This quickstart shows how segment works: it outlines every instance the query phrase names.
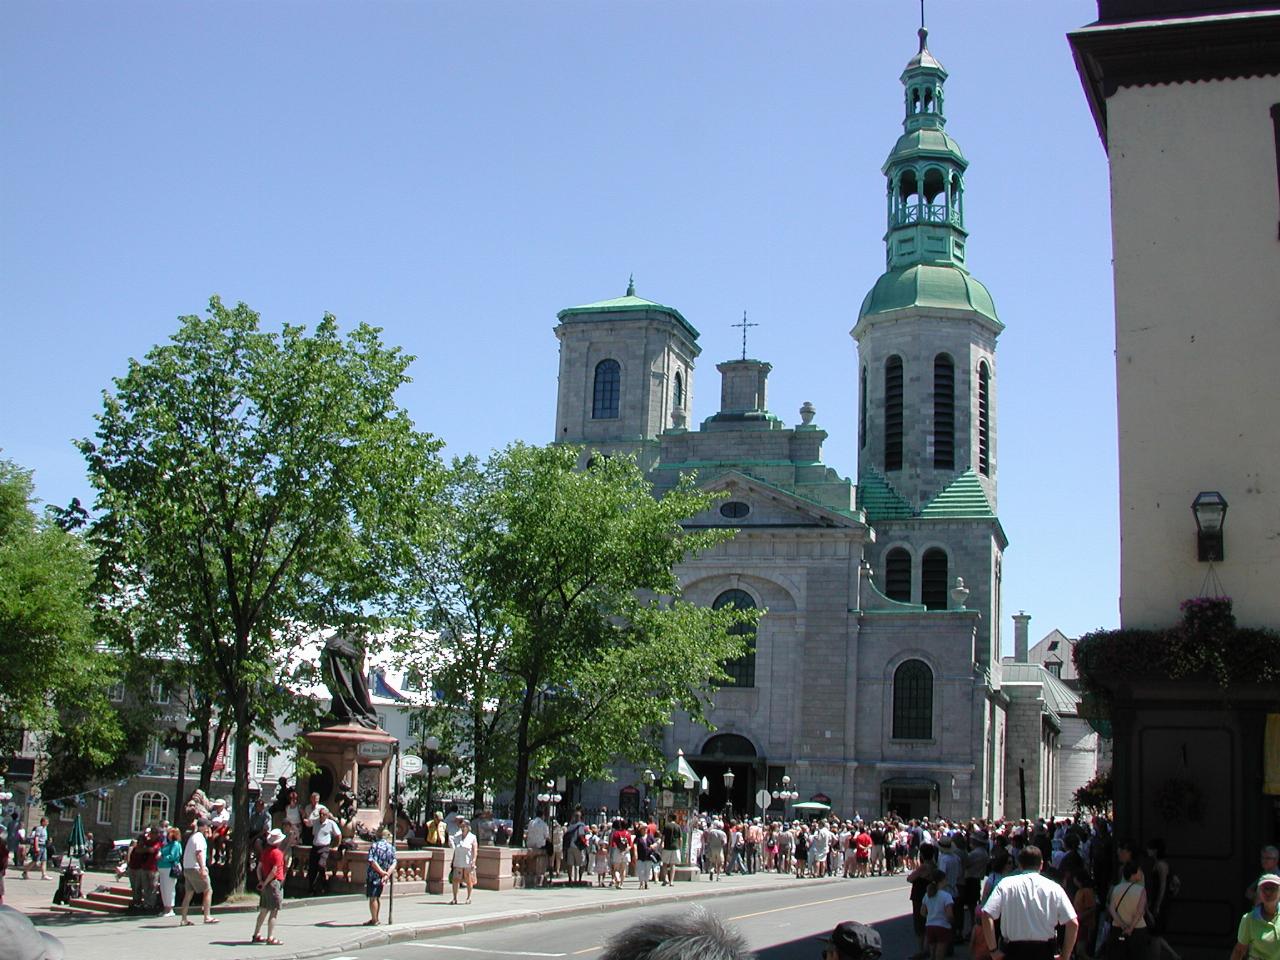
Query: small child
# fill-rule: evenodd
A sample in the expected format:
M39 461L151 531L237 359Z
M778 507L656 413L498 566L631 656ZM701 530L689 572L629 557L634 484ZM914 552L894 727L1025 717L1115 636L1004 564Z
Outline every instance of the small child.
M597 886L603 887L605 877L609 870L609 853L607 837L601 835L596 829L592 827L592 833L588 841L593 872L597 875Z
M919 910L925 918L925 946L932 960L943 960L953 937L952 924L954 899L951 894L940 888L940 884L945 878L945 874L940 870L935 870Z

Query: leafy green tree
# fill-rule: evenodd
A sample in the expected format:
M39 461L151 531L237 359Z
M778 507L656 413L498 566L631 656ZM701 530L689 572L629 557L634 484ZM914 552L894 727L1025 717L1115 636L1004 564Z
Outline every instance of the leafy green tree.
M97 494L94 534L100 541L122 631L160 651L179 651L214 689L233 722L234 808L246 810L251 743L268 731L279 712L302 709L289 688L288 658L318 627L369 622L387 601L392 584L383 563L415 506L427 500L439 483L438 442L418 431L394 400L412 358L383 343L376 328L361 324L343 338L333 317L327 314L312 332L293 324L268 333L247 305L225 306L214 296L206 316L184 316L172 340L133 362L105 396L95 439L80 441ZM239 889L245 875L247 836L237 830L230 871Z
M452 626L443 643L475 650L433 672L446 683L445 702L465 704L472 716L496 726L493 757L475 761L498 765L498 748L514 751L515 809L523 809L531 776L552 770L565 776L600 777L619 759L655 760L661 729L678 709L705 723L705 697L724 676L722 663L745 652L746 639L730 632L735 625L754 621L758 611L711 610L682 602L674 567L685 557L711 548L734 535L726 530L686 531L681 522L711 505L715 498L686 481L659 500L632 459L599 457L589 470L577 470L578 450L564 445L539 448L517 444L493 455L481 470L467 465L457 479L468 492L458 498L470 520L453 569L441 571L441 593L460 586L470 618ZM430 673L430 659L444 654L429 651L419 662ZM517 816L514 842L521 840L523 825Z
M98 651L93 616L93 555L79 535L36 513L32 475L9 460L0 460L0 729L11 743L24 729L41 733L49 743L68 745L69 752L90 768L115 763L127 737L119 716L104 694L116 675L112 663Z

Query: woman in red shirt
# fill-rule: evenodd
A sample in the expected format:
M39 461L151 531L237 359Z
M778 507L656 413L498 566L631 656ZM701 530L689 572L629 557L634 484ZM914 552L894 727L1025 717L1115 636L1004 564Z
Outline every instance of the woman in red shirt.
M275 928L278 914L283 902L283 888L285 877L285 862L282 847L286 835L279 828L270 830L266 837L266 846L259 860L257 871L260 896L259 909L252 942L262 944L261 930L265 919L267 924L266 944L278 945L283 942L275 937Z
M609 841L609 859L612 876L612 886L617 889L621 889L623 882L629 871L634 843L632 832L627 829L625 820L615 819Z

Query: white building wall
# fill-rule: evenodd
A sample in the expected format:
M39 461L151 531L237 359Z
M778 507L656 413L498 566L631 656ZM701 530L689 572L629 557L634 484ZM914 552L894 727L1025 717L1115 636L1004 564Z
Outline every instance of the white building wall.
M1200 490L1219 490L1230 503L1225 526L1225 559L1216 569L1242 626L1280 623L1280 430L1280 254L1275 135L1270 110L1280 99L1280 79L1271 77L1122 88L1107 100L1115 270L1116 340L1121 488L1121 621L1128 627L1166 626L1177 621L1179 601L1200 594L1206 567L1197 561L1191 502Z

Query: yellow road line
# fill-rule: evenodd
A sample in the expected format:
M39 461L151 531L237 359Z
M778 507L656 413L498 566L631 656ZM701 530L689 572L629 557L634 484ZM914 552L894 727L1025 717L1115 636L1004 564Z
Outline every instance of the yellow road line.
M594 946L588 948L582 949L574 952L573 955L576 956L587 954L604 949L602 946Z
M896 889L886 889L888 890L875 891L815 901L770 909L728 918L731 922L779 912L802 909L807 907L861 898L895 893L899 894L903 891Z

